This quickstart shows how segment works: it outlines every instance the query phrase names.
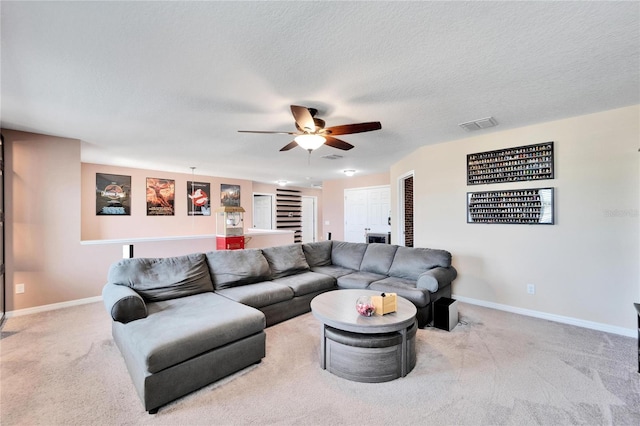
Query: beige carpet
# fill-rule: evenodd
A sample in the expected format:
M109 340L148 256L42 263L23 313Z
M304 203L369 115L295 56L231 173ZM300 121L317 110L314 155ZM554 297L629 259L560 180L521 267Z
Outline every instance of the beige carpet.
M222 381L208 386L164 407L154 416L144 411L131 382L122 359L110 336L110 321L101 303L96 303L56 311L9 319L3 328L0 352L1 373L0 424L5 425L126 425L130 424L195 425L293 424L298 425L455 425L593 424L640 425L640 376L637 372L637 350L635 339L565 325L460 303L461 323L451 332L434 329L419 330L417 337L417 366L407 377L382 384L366 384L347 381L320 369L318 356L320 325L310 313L267 329L267 355L263 362Z

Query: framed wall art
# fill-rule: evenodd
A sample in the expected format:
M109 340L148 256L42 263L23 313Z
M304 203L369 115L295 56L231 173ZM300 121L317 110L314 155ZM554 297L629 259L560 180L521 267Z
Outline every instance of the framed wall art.
M147 216L173 216L175 213L175 180L170 179L152 178L146 178L146 190L147 212Z
M477 192L467 192L467 223L502 224L554 225L554 188L537 188L535 189L523 189Z
M119 175L100 173L96 173L96 215L121 216L126 216L131 214L131 176Z
M240 185L221 184L221 201L220 206L229 206L240 207Z
M472 154L467 154L467 185L474 185L534 180L549 179L554 179L554 142L546 142L540 144L530 145Z
M211 216L211 211L210 200L209 196L210 192L210 183L189 181L187 183L187 211L189 216Z

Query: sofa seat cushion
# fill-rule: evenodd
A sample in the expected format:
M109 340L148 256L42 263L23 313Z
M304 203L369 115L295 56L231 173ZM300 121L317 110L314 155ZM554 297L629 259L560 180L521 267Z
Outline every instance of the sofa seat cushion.
M387 277L384 275L376 274L368 272L356 272L351 274L342 276L337 279L337 283L339 288L344 289L364 289L368 288L369 284L375 281L381 280Z
M283 277L305 271L309 271L309 266L307 262L301 244L291 244L289 245L279 246L262 249L263 254L270 266L272 277L274 279Z
M451 254L444 250L421 248L398 247L393 262L390 267L388 275L395 277L413 280L417 280L420 274L430 269L437 267L447 268L451 266Z
M261 250L257 249L247 249L245 250L224 250L214 251L206 253L206 258L213 284L216 290L242 285L250 284L269 280L271 276L271 271L268 263Z
M258 310L232 301L214 293L202 294L148 304L149 316L126 324L114 322L114 336L121 350L125 351L150 373L155 373L194 357L227 344L261 332L266 324L264 314Z
M357 243L338 241L333 241L332 245L331 264L354 270L360 270L360 266L368 245L364 243Z
M193 295L205 292L213 292L213 287L204 253L195 253L190 255L162 258L139 258L123 259L111 265L108 274L108 282L130 287L143 297L145 301L160 301Z
M310 267L323 266L331 265L332 240L327 240L323 241L302 244L302 246L305 257Z
M295 296L301 296L319 291L331 289L335 287L336 281L334 277L313 272L305 272L293 275L292 275L274 280L275 283L287 286L293 290Z
M376 274L387 275L394 259L398 246L394 245L377 243L372 243L368 245L361 264L360 269L362 271L374 273Z
M240 303L254 307L259 308L276 303L286 301L291 299L295 296L293 290L287 286L270 281L251 284L224 289L220 290L216 290L216 293Z
M320 266L312 267L311 270L313 272L319 273L333 277L337 279L338 278L344 275L347 275L358 271L351 269L335 265L329 265L327 266Z
M421 308L427 306L430 302L430 292L425 289L420 289L416 288L416 281L393 277L386 277L388 278L373 282L369 285L369 289L382 292L390 293L394 292L399 296L403 297L412 302L416 307Z

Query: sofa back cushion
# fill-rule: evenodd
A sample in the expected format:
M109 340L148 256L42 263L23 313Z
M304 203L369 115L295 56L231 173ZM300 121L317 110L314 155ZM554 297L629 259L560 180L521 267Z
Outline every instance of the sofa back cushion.
M213 286L203 253L195 253L190 255L162 258L141 258L123 259L111 265L108 274L108 281L115 284L127 286L133 289L147 301L158 301L178 298L206 292L213 292Z
M303 251L308 264L311 268L315 267L331 265L331 260L332 240L327 240L318 242L306 243L302 245Z
M377 243L372 243L368 245L361 264L360 267L360 271L375 273L376 274L387 275L393 261L398 246L394 245Z
M355 270L359 270L365 252L367 248L367 244L363 243L357 243L338 241L333 241L331 258L333 266L335 265Z
M271 270L271 274L274 279L283 277L306 271L310 269L303 252L302 246L299 244L291 244L289 245L279 246L262 249L262 253L268 262Z
M213 251L206 253L206 259L215 290L219 290L232 287L270 280L271 278L271 272L267 261L259 249L246 249L244 250L225 250Z
M390 267L388 275L395 277L416 280L421 273L436 267L444 267L446 268L451 266L451 254L444 250L421 248L398 247L393 262Z

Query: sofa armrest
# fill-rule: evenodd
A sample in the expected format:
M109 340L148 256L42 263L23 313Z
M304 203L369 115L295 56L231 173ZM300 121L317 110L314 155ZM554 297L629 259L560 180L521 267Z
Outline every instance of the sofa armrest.
M426 289L433 293L437 292L439 288L449 285L457 276L457 271L453 266L447 267L449 268L437 267L426 271L419 275L416 286L417 288Z
M127 323L139 319L147 317L147 308L143 298L134 290L126 286L107 283L103 288L102 294L104 304L108 313L110 314L113 320L123 323Z

